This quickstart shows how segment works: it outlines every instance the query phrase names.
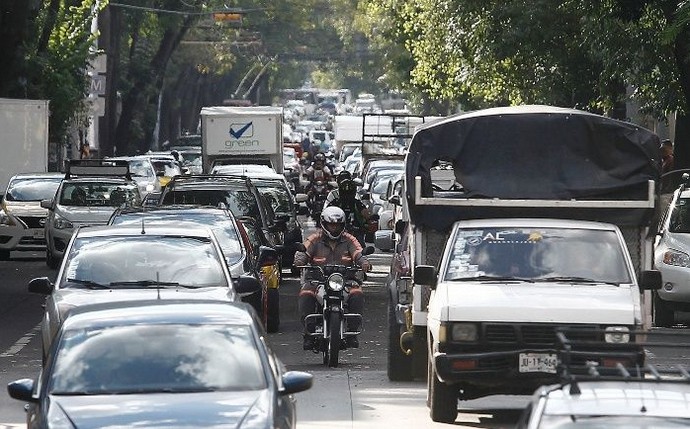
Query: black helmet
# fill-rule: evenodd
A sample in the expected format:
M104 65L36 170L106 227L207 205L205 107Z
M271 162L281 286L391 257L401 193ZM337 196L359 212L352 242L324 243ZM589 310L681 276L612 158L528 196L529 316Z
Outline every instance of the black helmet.
M346 180L339 181L338 186L339 192L343 195L354 195L356 192L357 186L355 182L351 179L344 179Z
M342 234L345 228L346 216L344 211L340 208L336 206L329 206L322 211L320 219L320 225L325 234L330 238L334 240L339 238Z
M337 177L337 183L339 184L343 181L352 179L351 173L347 170L344 170L340 172Z
M322 153L316 153L314 157L314 161L320 161L325 163L326 158L324 154Z

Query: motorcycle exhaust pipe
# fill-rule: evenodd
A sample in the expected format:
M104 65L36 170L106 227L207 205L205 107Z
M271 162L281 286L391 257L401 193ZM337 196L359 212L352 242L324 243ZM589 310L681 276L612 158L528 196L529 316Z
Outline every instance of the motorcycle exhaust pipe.
M399 345L402 351L406 356L410 356L413 351L413 341L414 336L412 331L405 331L400 337Z

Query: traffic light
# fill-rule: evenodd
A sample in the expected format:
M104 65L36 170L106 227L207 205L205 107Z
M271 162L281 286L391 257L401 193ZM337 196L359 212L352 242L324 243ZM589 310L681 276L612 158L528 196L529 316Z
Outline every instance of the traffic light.
M242 14L235 12L213 12L213 18L215 22L220 22L242 23Z

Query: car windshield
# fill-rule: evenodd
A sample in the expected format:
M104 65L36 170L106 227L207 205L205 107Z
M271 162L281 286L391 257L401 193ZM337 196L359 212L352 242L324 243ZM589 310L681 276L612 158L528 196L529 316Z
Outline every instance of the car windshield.
M669 231L675 233L690 233L690 199L686 198L680 198L674 206L669 218Z
M291 199L289 192L285 187L278 184L274 184L263 182L255 182L260 192L270 204L274 212L277 213L289 214L292 210Z
M395 177L399 175L399 172L386 172L377 174L373 182L371 192L375 194L382 194L386 192L388 187L389 181Z
M540 423L540 427L547 427L551 429L606 429L615 428L638 429L658 429L688 427L690 424L690 418L678 417L661 417L640 415L628 416L612 416L596 414L591 416L585 415L576 415L558 416L548 415L542 416Z
M5 197L6 201L16 201L20 202L37 201L53 198L62 180L62 177L25 177L23 178L16 178L10 182Z
M211 240L207 238L140 234L135 236L87 237L77 238L69 252L62 276L61 287L105 286L115 288L125 288L154 286L165 283L193 287L228 287L222 265L222 258L216 251Z
M59 204L65 206L108 206L112 207L129 206L137 206L141 204L140 195L137 189L134 185L125 185L121 183L109 183L102 181L95 181L93 182L79 182L67 183L62 187L59 197Z
M129 160L129 166L132 176L141 177L154 177L154 173L150 162L151 161L138 159Z
M242 257L242 244L234 224L225 214L197 213L188 212L180 209L179 213L168 213L157 215L154 213L149 212L145 214L141 213L123 214L116 216L112 219L111 224L116 225L137 225L144 221L146 225L168 225L182 227L198 228L200 226L207 226L212 230L218 242L229 265L237 263Z
M574 280L621 284L632 283L625 257L616 233L611 231L570 228L530 228L499 228L459 229L451 240L452 245L450 257L444 276L445 280L465 280L479 278L500 278L511 277L540 281L565 281Z
M267 387L260 354L249 326L215 324L193 325L171 323L167 324L143 324L73 330L67 331L60 339L48 390L51 395L80 395L146 393L177 393L215 391L243 391L263 389Z
M256 199L251 192L243 190L234 190L196 189L176 189L166 193L163 199L163 204L183 204L208 205L216 207L221 206L227 207L236 217L247 216L260 220L260 214Z

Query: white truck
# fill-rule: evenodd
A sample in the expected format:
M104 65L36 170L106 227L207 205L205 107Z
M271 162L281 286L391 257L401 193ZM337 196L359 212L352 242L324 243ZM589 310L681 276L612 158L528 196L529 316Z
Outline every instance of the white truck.
M661 277L652 267L652 240L649 229L655 211L655 185L659 175L659 138L654 133L631 124L576 110L541 106L525 106L491 109L453 116L416 129L406 159L404 210L408 219L396 228L405 239L413 276L390 282L390 344L401 344L389 352L389 378L398 379L427 376L432 420L452 423L457 415L457 399L470 399L492 394L530 394L539 385L557 381L557 330L575 327L590 330L590 339L617 342L632 341L628 333L647 324L644 291L661 287ZM597 362L603 367L618 362Z
M10 178L17 173L29 173L46 172L48 167L49 115L49 100L8 99L0 97L0 147L2 151L0 158L0 196L5 194Z
M283 173L283 108L270 106L252 106L242 107L220 106L202 107L201 114L202 164L204 173L210 173L214 165L231 164L263 164L271 166L277 173Z

